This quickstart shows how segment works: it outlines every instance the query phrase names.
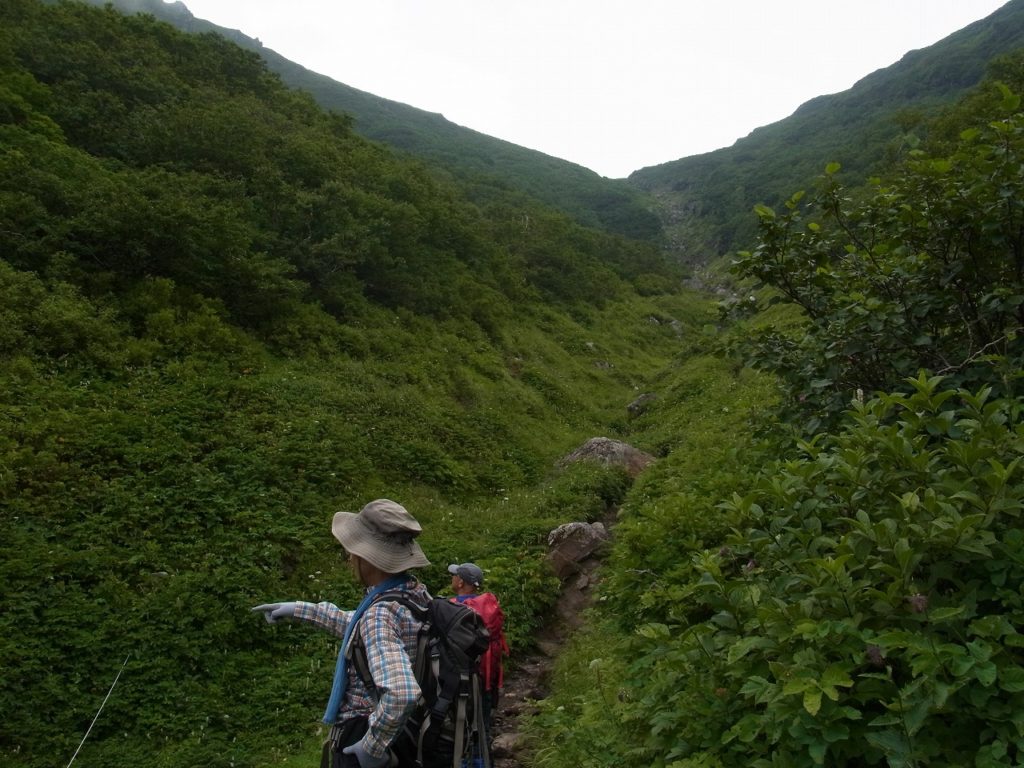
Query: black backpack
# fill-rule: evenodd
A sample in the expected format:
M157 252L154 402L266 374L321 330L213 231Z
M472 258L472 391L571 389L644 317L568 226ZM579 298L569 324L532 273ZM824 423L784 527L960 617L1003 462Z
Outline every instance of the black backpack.
M408 608L421 624L414 674L422 692L420 699L391 748L401 766L421 766L425 768L491 768L492 764L483 715L483 693L478 671L480 656L489 648L489 633L480 615L467 606L442 598L432 598L426 608L414 602L404 592L387 592L379 600L392 600ZM373 689L364 643L357 632L349 646L350 659L367 687Z

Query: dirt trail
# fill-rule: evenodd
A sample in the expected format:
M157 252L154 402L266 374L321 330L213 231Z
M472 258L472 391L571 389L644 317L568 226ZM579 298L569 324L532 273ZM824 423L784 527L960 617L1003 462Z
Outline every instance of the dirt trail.
M536 702L547 697L552 667L564 643L583 622L582 614L590 602L600 563L595 558L579 564L580 572L564 581L555 614L550 623L538 636L535 650L523 656L513 658L513 664L506 671L505 687L493 720L493 762L495 768L525 768L530 762L520 731L520 724L537 713Z

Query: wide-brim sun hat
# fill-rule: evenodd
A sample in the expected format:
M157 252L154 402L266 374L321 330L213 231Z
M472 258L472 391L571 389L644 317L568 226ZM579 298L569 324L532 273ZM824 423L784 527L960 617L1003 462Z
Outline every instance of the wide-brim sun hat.
M422 531L421 526L402 505L387 499L377 499L366 504L359 513L339 512L335 514L332 523L332 533L346 551L363 559L387 573L399 573L412 568L428 566L430 562L415 539Z

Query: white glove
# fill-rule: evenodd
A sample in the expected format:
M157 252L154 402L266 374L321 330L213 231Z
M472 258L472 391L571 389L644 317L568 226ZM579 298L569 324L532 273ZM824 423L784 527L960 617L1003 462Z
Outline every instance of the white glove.
M263 612L267 622L273 624L283 618L293 618L296 608L296 602L278 602L258 605L250 610L256 612Z
M360 741L343 749L343 753L353 755L357 758L360 768L385 768L390 765L390 757L386 754L381 757L374 757L368 754Z

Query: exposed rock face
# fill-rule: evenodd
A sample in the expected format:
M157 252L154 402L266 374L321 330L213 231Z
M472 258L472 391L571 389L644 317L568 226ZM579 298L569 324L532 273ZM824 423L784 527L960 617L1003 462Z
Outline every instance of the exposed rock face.
M657 396L653 393L646 393L642 394L626 406L627 409L631 415L636 416L640 415L646 410L648 405L651 401L655 400Z
M631 477L635 477L654 461L655 457L639 450L626 443L604 437L596 437L590 439L580 447L564 458L559 462L560 466L566 466L571 463L584 460L595 461L606 466L619 466L624 468Z
M577 574L577 586L582 589L589 585L590 577L599 563L593 556L609 539L608 533L602 523L571 522L560 526L551 532L548 537L549 552L548 557L553 571L561 580Z

